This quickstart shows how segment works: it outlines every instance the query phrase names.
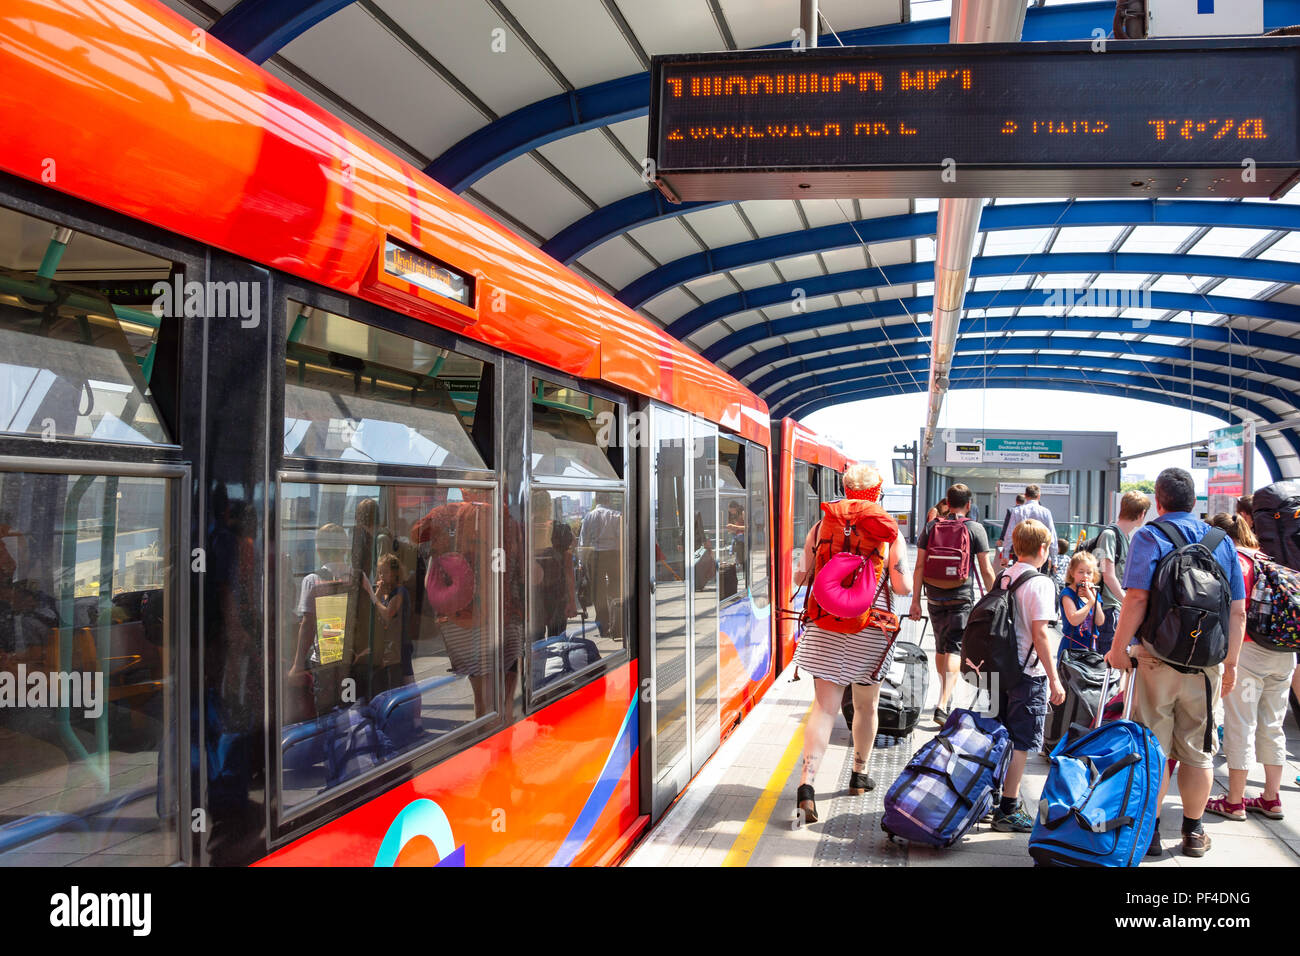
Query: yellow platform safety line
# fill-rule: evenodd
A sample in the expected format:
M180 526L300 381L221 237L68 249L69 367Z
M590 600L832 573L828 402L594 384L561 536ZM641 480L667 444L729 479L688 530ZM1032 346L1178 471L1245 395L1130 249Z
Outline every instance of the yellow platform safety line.
M723 862L722 867L742 867L747 866L777 803L785 784L802 752L804 736L803 732L812 709L811 705L800 722L758 800Z

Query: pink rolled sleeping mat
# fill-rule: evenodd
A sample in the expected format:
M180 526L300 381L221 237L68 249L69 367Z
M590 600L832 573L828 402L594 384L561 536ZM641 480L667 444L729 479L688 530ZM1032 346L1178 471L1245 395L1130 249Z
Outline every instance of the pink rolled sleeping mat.
M431 606L437 614L453 615L465 609L473 600L475 589L473 569L463 556L454 552L449 552L432 559L426 577L426 592Z
M871 606L876 596L877 585L874 564L866 558L847 552L841 552L831 557L814 578L811 591L822 611L841 618L852 618L865 614Z

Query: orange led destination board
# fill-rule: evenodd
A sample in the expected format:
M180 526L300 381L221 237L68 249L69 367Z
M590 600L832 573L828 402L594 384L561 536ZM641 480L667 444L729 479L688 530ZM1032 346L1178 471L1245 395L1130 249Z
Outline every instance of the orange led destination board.
M1300 136L1296 99L1300 84L1300 37L1220 39L870 47L657 56L652 61L649 155L659 187L673 200L879 196L1270 196L1287 191L1300 170Z

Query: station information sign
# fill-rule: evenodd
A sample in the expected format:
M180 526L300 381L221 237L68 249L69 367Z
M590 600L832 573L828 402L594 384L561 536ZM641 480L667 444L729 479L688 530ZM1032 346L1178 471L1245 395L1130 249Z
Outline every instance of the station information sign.
M867 47L657 56L652 62L649 154L658 186L672 199L808 198L818 196L1144 196L1157 195L1258 196L1284 192L1300 171L1300 122L1295 105L1300 83L1300 37L1232 38L1228 39Z

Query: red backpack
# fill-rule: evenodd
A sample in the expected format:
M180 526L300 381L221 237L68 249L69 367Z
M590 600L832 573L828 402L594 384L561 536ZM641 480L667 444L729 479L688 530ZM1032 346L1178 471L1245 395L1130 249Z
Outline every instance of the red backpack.
M935 521L929 529L922 577L927 580L959 583L965 581L971 575L971 537L967 524L970 519L965 516L952 516Z
M878 503L859 499L842 499L821 504L824 515L818 526L818 536L814 559L816 572L820 573L834 555L845 552L860 556L871 562L877 587L889 587L884 574L885 547L894 541L898 533L896 521ZM866 628L871 609L857 616L845 618L838 617L821 608L810 589L807 595L802 618L804 625L814 624L827 630L842 633L855 633Z

